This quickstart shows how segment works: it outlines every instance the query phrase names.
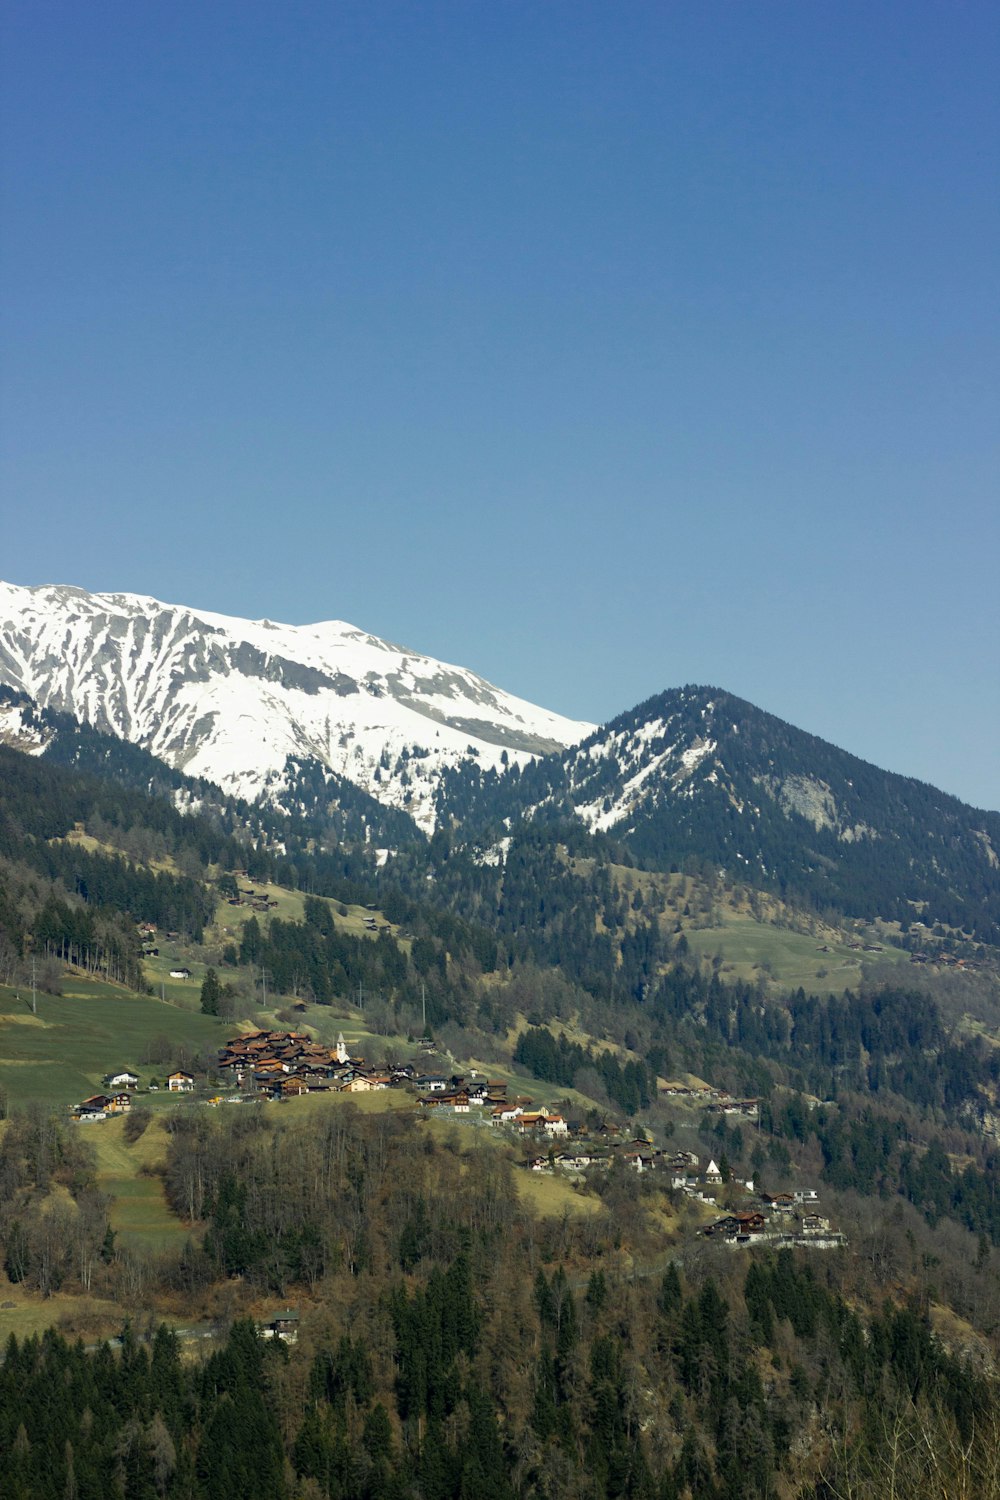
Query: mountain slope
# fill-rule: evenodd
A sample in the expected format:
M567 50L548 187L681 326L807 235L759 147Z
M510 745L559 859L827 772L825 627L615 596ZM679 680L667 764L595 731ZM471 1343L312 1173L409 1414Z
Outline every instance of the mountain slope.
M387 805L403 809L425 828L433 823L434 790L442 769L472 757L489 766L521 762L572 743L591 729L505 693L468 671L392 645L338 620L303 626L248 621L128 594L92 595L72 587L21 588L0 583L0 683L27 693L38 705L70 713L87 724L144 747L173 767L214 781L225 791L250 799L263 795L281 806L291 757L299 768L324 767Z
M307 767L289 759L281 809L262 802L251 803L225 792L209 779L190 777L139 746L56 710L39 708L25 693L0 685L0 745L165 800L181 811L203 810L243 838L273 846L327 847L332 843L385 847L424 842L420 830L408 813L382 803L342 777L311 761Z
M521 818L553 822L570 818L614 839L644 863L663 868L691 857L707 859L746 880L772 887L815 906L829 905L858 916L880 915L907 921L922 915L975 931L994 943L1000 935L1000 814L978 811L916 780L883 771L716 688L688 687L659 695L619 717L578 744L500 780L473 768L459 770L442 781L441 801L474 835Z

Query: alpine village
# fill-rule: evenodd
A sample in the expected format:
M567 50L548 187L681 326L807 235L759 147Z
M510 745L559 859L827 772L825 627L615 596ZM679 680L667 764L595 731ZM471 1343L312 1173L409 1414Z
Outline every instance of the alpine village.
M668 690L598 728L517 704L471 674L363 637L328 668L291 628L231 620L224 629L156 601L4 587L0 680L0 1500L846 1500L992 1500L1000 1480L1000 817L858 759L714 687ZM241 694L253 743L209 704L216 681ZM142 654L154 636L176 642L174 662Z

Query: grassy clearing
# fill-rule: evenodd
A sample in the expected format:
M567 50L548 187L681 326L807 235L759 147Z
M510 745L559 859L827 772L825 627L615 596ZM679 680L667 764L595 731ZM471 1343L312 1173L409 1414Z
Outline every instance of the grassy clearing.
M111 1335L121 1330L124 1314L115 1302L100 1298L72 1294L56 1293L47 1298L24 1289L20 1284L12 1285L0 1271L0 1342L5 1342L12 1332L19 1340L38 1334L55 1325L63 1326L69 1333L96 1339Z
M120 1239L144 1249L157 1251L179 1246L190 1232L168 1207L160 1177L143 1175L142 1168L161 1164L166 1157L167 1141L164 1133L155 1122L131 1145L124 1140L124 1120L110 1120L93 1130L90 1140L97 1156L99 1188L113 1199L109 1220Z
M521 1170L514 1174L520 1198L538 1214L547 1217L560 1216L565 1213L582 1215L598 1212L601 1206L601 1200L593 1195L576 1190L566 1179L559 1175Z
M38 995L38 1015L31 1016L29 1001L12 989L0 986L0 1082L13 1105L35 1098L57 1106L75 1103L100 1089L103 1076L110 1070L130 1066L146 1081L152 1076L163 1077L166 1065L141 1063L154 1039L167 1038L175 1047L219 1047L231 1028L227 1024L109 984L69 974L61 996Z
M255 894L277 903L268 913L255 912L249 905L234 907L223 901L217 907L215 927L206 935L206 941L239 942L244 924L254 915L263 926L271 915L285 921L303 922L306 898L304 893L269 884L253 884ZM399 928L389 923L381 912L357 905L346 904L346 914L342 915L340 909L342 904L330 898L318 897L330 908L336 929L348 935L376 938L365 926L365 921L374 918L380 928L387 927L405 950L410 946L408 940L399 938ZM241 892L250 885L245 877L237 877Z
M206 930L204 946L194 946L182 938L168 939L162 932L157 935L158 956L144 959L144 967L149 981L161 998L194 1009L198 1009L202 981L213 953L229 944L240 944L245 923L253 916L264 928L272 917L288 922L304 921L305 893L266 883L252 885L255 894L275 904L266 912L257 912L249 905L233 907L221 899L217 908L215 923ZM331 910L336 927L349 935L365 937L374 940L377 936L364 927L365 919L375 918L380 928L387 925L398 939L398 929L391 927L380 912L357 906L347 906L347 916L340 916L339 903L320 897ZM170 969L185 967L191 971L191 979L171 979ZM246 877L237 877L240 890L246 890L250 884ZM401 946L408 950L409 942L401 939Z
M295 1120L349 1104L356 1106L362 1113L414 1112L417 1108L414 1096L400 1089L382 1089L370 1092L353 1094L333 1091L329 1092L309 1094L279 1102L273 1101L268 1102L269 1119L286 1117L291 1120Z
M749 916L732 914L717 926L685 929L691 951L704 958L722 955L724 977L752 980L762 976L785 988L801 986L814 992L840 992L857 984L862 975L862 954L848 947L846 941L829 931L815 936L761 923ZM905 961L907 956L900 951L886 948L878 958L890 962ZM829 951L818 951L825 945Z

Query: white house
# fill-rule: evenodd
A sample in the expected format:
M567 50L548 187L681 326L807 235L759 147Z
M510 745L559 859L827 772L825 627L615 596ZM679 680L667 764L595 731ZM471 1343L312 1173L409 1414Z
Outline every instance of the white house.
M507 1105L494 1109L492 1115L492 1124L499 1126L512 1123L523 1113L521 1106L517 1105Z
M138 1087L139 1077L130 1071L124 1070L113 1074L106 1075L103 1081L105 1086L115 1089L133 1089Z
M194 1076L182 1070L178 1070L168 1075L168 1090L172 1092L189 1092L194 1090Z

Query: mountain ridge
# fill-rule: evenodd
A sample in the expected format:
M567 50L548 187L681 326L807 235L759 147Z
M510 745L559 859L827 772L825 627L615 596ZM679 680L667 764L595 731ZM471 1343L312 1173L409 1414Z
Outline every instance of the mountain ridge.
M441 768L472 755L497 766L559 748L592 729L590 723L572 721L505 692L466 669L402 648L338 620L300 626L246 620L132 594L91 594L73 586L20 587L0 583L0 683L28 694L40 707L67 712L94 727L141 745L174 767L251 800L260 795L279 801L289 760L322 765L389 805L408 813L427 830L433 823L433 789Z
M662 869L696 858L780 893L791 889L804 904L910 921L927 907L943 921L983 932L986 942L1000 937L1000 814L975 809L927 784L879 768L720 689L688 685L652 697L564 751L500 778L473 766L457 767L442 778L439 809L475 838L497 837L519 822L559 824L569 820L615 840L640 862Z
M0 584L0 683L14 695L3 710L0 735L31 750L30 733L56 733L52 755L114 762L114 750L43 719L58 713L149 752L175 771L216 785L222 794L293 817L316 818L319 837L395 846L446 829L467 846L495 850L518 823L576 826L581 835L605 836L637 862L666 871L696 860L814 908L909 922L926 915L994 942L1000 941L1000 814L977 810L927 784L876 767L722 689L688 685L653 696L600 727L564 719L504 693L470 672L403 649L338 620L303 627L243 620L127 594L92 595L71 586L22 589ZM21 692L40 706L34 717L16 698Z

